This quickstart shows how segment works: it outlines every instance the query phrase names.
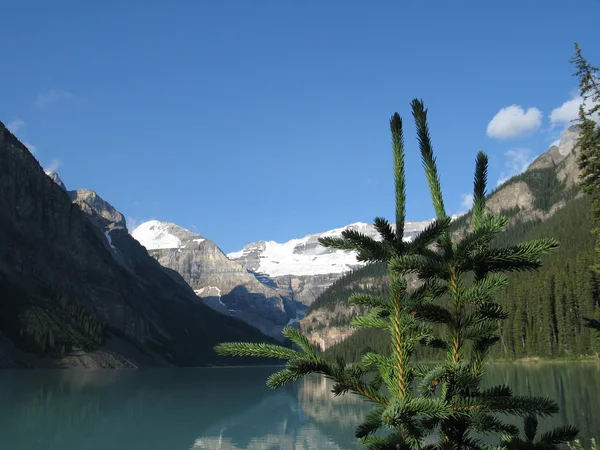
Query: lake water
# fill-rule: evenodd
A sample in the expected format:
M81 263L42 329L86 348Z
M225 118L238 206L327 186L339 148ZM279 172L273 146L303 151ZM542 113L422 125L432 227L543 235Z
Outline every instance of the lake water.
M265 378L276 368L169 369L117 371L0 371L0 449L21 450L128 450L265 449L324 450L355 449L354 428L370 407L360 400L350 396L334 398L329 392L330 384L324 380L314 377L274 391L265 387ZM582 440L592 437L600 440L600 365L596 363L491 365L488 371L488 383L507 383L519 394L546 395L556 400L561 408L560 414L551 419L552 425L575 424L580 428Z

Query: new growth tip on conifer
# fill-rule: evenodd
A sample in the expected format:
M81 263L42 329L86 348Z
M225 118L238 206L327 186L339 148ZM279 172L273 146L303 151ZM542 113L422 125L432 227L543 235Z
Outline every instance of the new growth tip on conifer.
M406 208L405 170L403 124L401 117L395 112L390 121L395 185L395 226L380 216L373 221L381 239L377 240L355 230L344 230L341 237L326 237L319 240L322 246L356 252L358 261L387 263L390 290L386 299L362 293L350 296L349 302L368 307L366 313L353 319L353 327L384 329L390 334L391 350L390 355L366 352L359 363L347 363L340 359L331 362L297 329L286 327L283 334L295 344L296 349L266 344L240 343L222 343L215 349L220 355L269 357L286 361L286 367L267 378L267 385L276 388L309 374L319 374L333 380L333 395L352 393L372 403L373 408L356 430L356 436L367 449L432 449L552 448L576 438L577 429L570 426L558 428L535 439L538 419L556 413L559 407L548 398L514 396L509 386L481 387L488 351L498 340L499 323L508 316L493 295L508 284L506 273L535 270L540 267L542 255L557 248L559 244L555 239L539 239L508 247L491 246L495 236L507 225L507 219L485 211L488 157L481 151L476 158L471 226L461 239L451 234L451 220L446 213L427 120L427 110L422 101L414 99L411 104L422 161L436 216L435 220L409 243L403 240ZM444 354L443 362L433 365L423 365L411 359L416 346L429 346ZM503 422L503 416L518 416L524 420L524 438L516 426ZM418 287L409 289L406 275L417 276ZM489 446L487 436L496 436L496 443Z

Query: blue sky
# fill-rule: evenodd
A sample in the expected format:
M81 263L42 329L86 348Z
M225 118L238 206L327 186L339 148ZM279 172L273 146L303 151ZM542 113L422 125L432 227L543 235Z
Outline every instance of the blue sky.
M428 108L433 141L449 213L462 211L464 196L471 191L475 154L482 149L490 155L490 184L521 170L533 157L549 148L577 107L577 86L569 60L577 40L590 62L600 65L596 18L600 15L600 0L482 2L318 1L241 1L115 2L34 2L25 0L3 4L0 39L3 43L0 94L0 119L28 145L45 168L56 168L69 189L91 188L114 205L132 224L153 218L176 223L214 240L226 253L258 239L282 241L358 221L369 222L378 215L394 218L389 118L397 110L405 120L408 172L408 219L425 220L433 215L419 156L409 104L414 97L422 98Z

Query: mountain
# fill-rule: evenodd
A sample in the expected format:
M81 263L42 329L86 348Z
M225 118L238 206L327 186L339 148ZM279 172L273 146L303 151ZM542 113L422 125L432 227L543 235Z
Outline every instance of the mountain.
M264 333L279 339L283 338L282 332L283 327L295 323L302 317L306 307L281 295L277 290L260 282L239 263L231 260L211 241L198 234L185 229L175 224L153 220L140 225L132 232L132 236L146 248L151 256L155 258L161 265L178 272L205 304L224 314L238 318L259 329Z
M554 146L534 160L525 172L509 179L496 188L487 196L486 208L495 214L501 213L509 218L509 226L504 235L513 239L522 238L525 232L545 222L581 196L575 185L579 175L577 163L577 141L579 134L579 126L572 126L563 133L558 146ZM307 314L300 322L301 330L324 350L337 345L347 349L360 340L371 345L372 333L361 330L354 340L347 345L343 345L344 340L355 334L356 330L350 326L350 320L362 310L346 301L352 291L372 292L385 295L387 291L386 268L381 263L359 269L346 275L321 294L310 306ZM455 218L451 228L454 236L464 235L471 225L471 213ZM590 230L578 230L584 220L572 225L578 232L586 233Z
M347 273L365 264L357 261L354 254L321 246L317 240L321 237L341 236L342 231L349 229L357 230L379 240L379 236L373 225L358 222L344 227L320 233L310 234L298 239L293 239L284 243L279 243L272 241L261 241L248 244L241 250L227 255L231 260L239 262L258 279L283 291L287 291L289 296L306 305L310 305L313 301L335 281ZM406 222L404 238L409 240L428 225L432 220L420 222Z
M590 197L584 196L571 201L545 221L537 220L515 224L504 231L495 239L496 245L512 245L526 240L551 237L559 240L561 244L559 249L543 257L543 266L536 272L514 273L509 276L510 284L506 289L498 293L495 299L510 315L500 328L500 342L491 349L490 357L498 359L541 358L568 358L593 355L600 356L600 337L597 332L585 326L585 318L600 319L600 277L590 267L599 261L594 251L594 236L589 232L592 227ZM339 356L351 361L360 361L365 347L384 354L389 352L389 335L381 330L363 329L355 330L348 326L347 318L344 326L332 328L347 330L345 338L327 342L325 355L333 360ZM415 357L429 360L444 357L441 353L417 346ZM338 302L330 302L327 308L320 308L321 313L327 310L334 314ZM318 323L314 322L312 333L317 336ZM349 283L344 283L346 288L350 288ZM335 323L344 323L342 319Z
M67 191L66 187L62 180L59 176L55 171L45 171L46 175L52 179L62 190Z
M178 273L161 266L128 232L122 215L91 190L67 191L59 178L47 175L25 146L0 122L0 278L0 363L2 367L32 366L123 367L169 365L191 366L211 364L231 364L232 359L218 357L213 350L214 344L230 340L273 341L252 327L235 318L224 316L205 306Z

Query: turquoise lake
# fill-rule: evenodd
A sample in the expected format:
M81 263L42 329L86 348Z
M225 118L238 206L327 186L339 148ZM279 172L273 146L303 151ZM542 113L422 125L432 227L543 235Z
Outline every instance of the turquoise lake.
M0 449L21 450L131 450L262 449L266 450L287 449L299 450L312 449L334 450L359 448L353 436L355 427L369 409L369 405L352 396L334 398L330 392L330 383L314 376L273 392L265 386L265 379L275 368L240 368L70 371L0 371ZM518 394L545 395L557 401L561 409L558 415L544 421L543 429L550 425L574 424L581 429L580 439L600 439L600 364L595 363L572 363L493 365L488 367L487 384L507 383Z

